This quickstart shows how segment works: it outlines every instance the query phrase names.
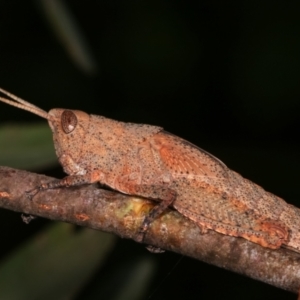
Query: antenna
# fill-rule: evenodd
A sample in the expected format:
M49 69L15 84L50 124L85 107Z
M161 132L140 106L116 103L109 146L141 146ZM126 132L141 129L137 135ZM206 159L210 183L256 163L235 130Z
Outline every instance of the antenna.
M0 92L12 99L12 100L6 98L0 97L0 101L1 101L15 107L28 111L41 117L47 119L49 119L48 113L47 112L32 104L1 88L0 87Z

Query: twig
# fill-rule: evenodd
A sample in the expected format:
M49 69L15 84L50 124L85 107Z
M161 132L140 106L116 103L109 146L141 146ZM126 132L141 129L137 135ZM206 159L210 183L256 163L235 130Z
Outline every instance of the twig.
M0 167L0 207L32 215L60 221L64 221L91 228L114 233L124 238L134 239L145 214L155 205L152 201L100 189L94 186L87 186L76 188L67 188L40 192L30 201L26 195L27 191L43 183L50 182L53 178L24 171L12 169L7 167ZM297 293L300 285L300 254L286 249L272 250L265 248L241 238L237 238L223 235L210 230L205 234L201 234L201 229L194 223L173 210L169 210L152 223L146 235L145 242L159 248L180 253L267 283L286 290Z

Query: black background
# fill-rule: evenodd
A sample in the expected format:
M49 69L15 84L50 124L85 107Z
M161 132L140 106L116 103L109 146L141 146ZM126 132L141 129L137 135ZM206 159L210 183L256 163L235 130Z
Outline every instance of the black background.
M299 98L300 36L299 1L212 1L66 1L88 44L95 61L95 72L86 72L75 64L52 30L38 2L11 0L0 2L0 86L46 110L57 107L77 109L123 121L145 123L162 126L167 130L190 141L218 157L232 169L299 207L299 127ZM151 299L295 299L294 295L264 284L188 258L183 258L175 269L171 270L181 256L171 253L156 255L147 253L143 246L121 239L108 261L78 298L86 297L92 285L103 281L103 272L141 255L151 255L159 265L149 293L167 276ZM40 220L27 227L20 220L19 214L1 211L0 229L1 245L0 254L6 255L44 225L47 221ZM30 122L39 120L37 116L0 104L0 122ZM62 177L61 167L57 166L40 172Z

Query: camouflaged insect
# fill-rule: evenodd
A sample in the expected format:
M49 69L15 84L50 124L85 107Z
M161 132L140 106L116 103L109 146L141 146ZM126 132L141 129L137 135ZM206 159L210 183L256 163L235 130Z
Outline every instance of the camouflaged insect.
M275 249L284 246L300 253L300 235L299 231L300 217L300 210L229 169L219 160L205 151L182 139L166 132L160 127L147 125L118 122L101 116L91 115L81 111L65 109L52 109L48 113L0 88L1 92L16 101L0 98L3 102L31 112L47 119L53 133L54 144L57 156L64 170L69 176L63 179L38 187L36 191L53 188L99 182L125 194L141 196L160 201L145 218L137 239L142 241L145 233L151 222L163 212L167 207L171 206L204 229L210 229L226 235L241 237L267 248Z

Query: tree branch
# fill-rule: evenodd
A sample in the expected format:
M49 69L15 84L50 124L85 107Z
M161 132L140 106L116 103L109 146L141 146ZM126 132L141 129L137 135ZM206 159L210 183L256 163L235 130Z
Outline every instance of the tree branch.
M7 167L0 167L0 207L15 211L59 221L63 221L95 229L114 233L124 238L134 239L145 214L155 205L152 201L100 189L94 186L88 186L44 191L37 194L32 200L28 199L26 192L43 183L50 182L53 178L24 171L12 169ZM147 244L195 258L200 260L247 276L286 290L297 293L300 285L300 254L286 249L272 250L265 248L241 238L226 236L210 230L205 234L201 234L201 229L194 223L175 211L169 210L152 223L147 233L145 240Z

